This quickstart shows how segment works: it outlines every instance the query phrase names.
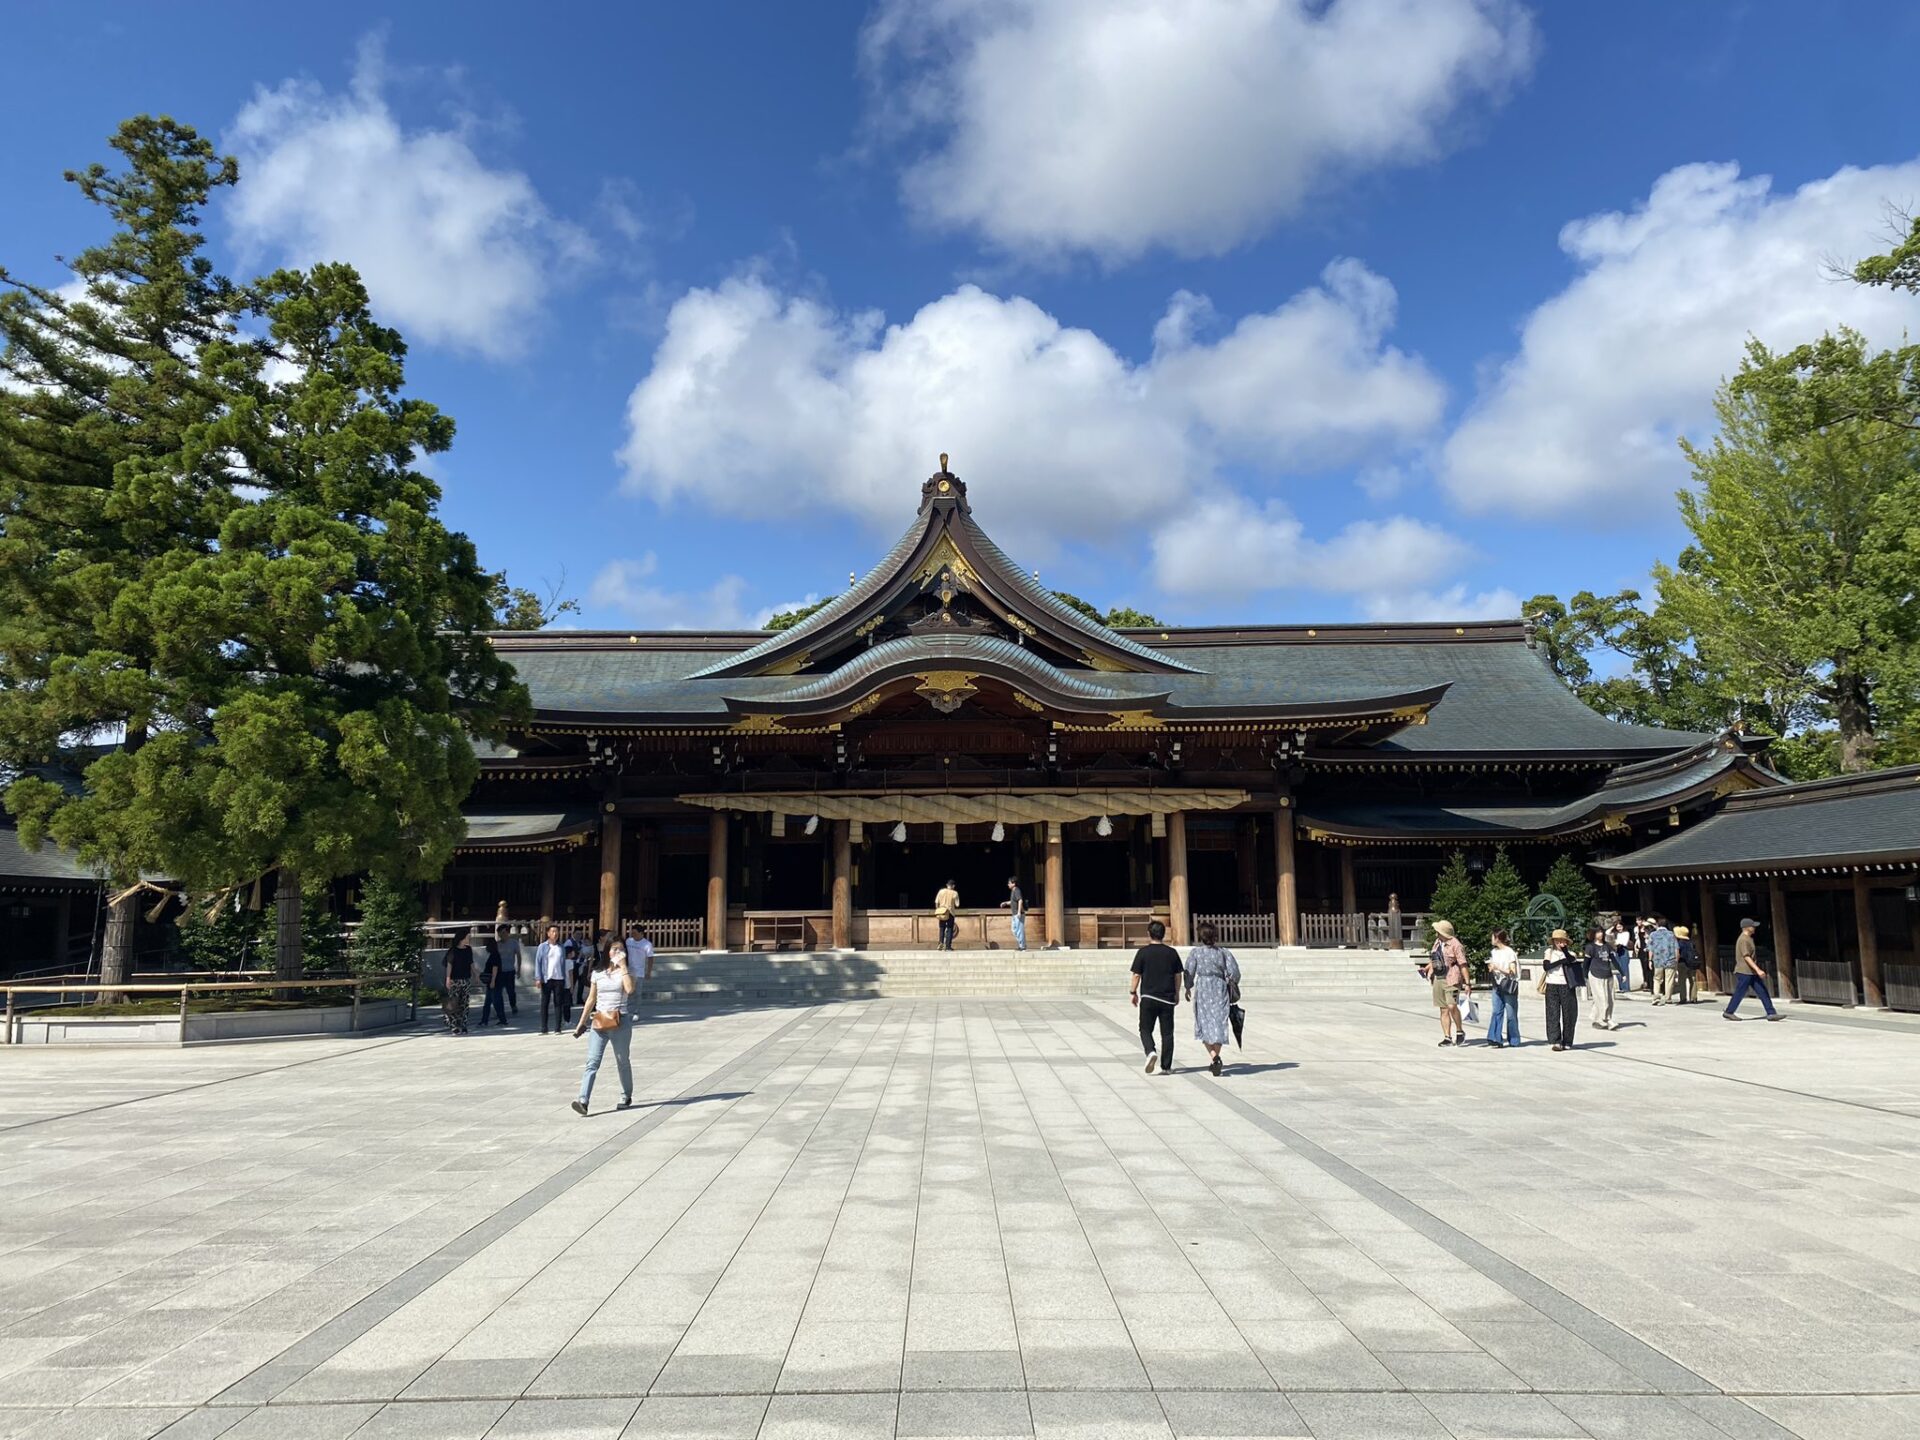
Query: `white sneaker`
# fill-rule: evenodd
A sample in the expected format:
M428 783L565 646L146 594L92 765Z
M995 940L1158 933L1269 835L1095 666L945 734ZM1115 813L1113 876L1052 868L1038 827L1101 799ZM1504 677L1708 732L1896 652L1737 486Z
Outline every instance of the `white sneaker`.
M1144 1073L1151 1075L1155 1073L1158 1067L1158 1058L1157 1054L1149 1054L1146 1058L1144 1069Z

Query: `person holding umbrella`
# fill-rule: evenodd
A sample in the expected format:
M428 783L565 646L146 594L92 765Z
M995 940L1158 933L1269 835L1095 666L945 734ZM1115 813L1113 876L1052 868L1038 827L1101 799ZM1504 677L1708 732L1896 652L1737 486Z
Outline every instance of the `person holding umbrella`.
M1218 1077L1223 1071L1221 1052L1227 1037L1231 1009L1236 998L1241 975L1237 961L1230 951L1218 946L1218 931L1212 923L1202 922L1197 929L1198 943L1192 948L1185 962L1185 995L1195 1008L1196 1038L1210 1054L1210 1073Z

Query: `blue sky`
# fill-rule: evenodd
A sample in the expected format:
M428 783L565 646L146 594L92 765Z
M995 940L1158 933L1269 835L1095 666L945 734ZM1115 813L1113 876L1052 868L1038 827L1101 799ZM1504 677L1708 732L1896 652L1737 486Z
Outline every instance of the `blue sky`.
M449 517L520 584L564 583L592 625L633 628L750 625L769 608L836 590L904 527L943 449L1001 543L1051 583L1181 622L1461 618L1512 613L1533 592L1636 584L1680 543L1671 494L1686 478L1673 439L1710 435L1712 391L1750 333L1786 345L1846 322L1889 344L1920 320L1912 299L1834 283L1824 265L1884 248L1885 207L1920 204L1920 159L1908 114L1920 11L1911 5L1519 5L1502 0L874 0L867 4L521 7L454 5L279 7L27 6L9 18L0 258L43 280L100 232L59 172L97 158L123 115L166 111L217 136L241 158L242 184L209 218L214 254L235 273L324 258L359 264L382 314L410 337L412 387L457 418L457 446L435 462Z

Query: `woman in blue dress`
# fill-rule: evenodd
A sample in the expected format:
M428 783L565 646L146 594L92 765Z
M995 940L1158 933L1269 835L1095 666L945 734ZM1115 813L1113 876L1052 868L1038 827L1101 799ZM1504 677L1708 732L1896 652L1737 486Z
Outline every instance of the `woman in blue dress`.
M1185 996L1193 1002L1196 1021L1196 1038L1211 1054L1210 1071L1216 1077L1222 1073L1221 1051L1228 1037L1230 1003L1241 979L1240 969L1232 953L1219 945L1216 926L1203 922L1198 928L1198 941L1186 959Z

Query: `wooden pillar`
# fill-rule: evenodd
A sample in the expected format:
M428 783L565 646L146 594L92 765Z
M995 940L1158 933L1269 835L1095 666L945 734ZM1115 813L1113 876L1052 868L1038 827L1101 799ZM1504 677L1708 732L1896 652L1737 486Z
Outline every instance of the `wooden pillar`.
M1236 851L1237 889L1241 897L1241 902L1249 912L1259 909L1259 886L1257 876L1257 833L1254 821L1250 818L1242 818L1236 826Z
M68 967L68 958L71 941L71 893L61 892L56 902L55 950L53 960L64 973Z
M621 869L625 820L615 813L603 813L601 822L598 924L600 929L618 932L621 922Z
M1184 812L1174 811L1167 815L1168 889L1169 900L1170 942L1175 945L1192 944L1188 867L1187 830Z
M1856 873L1852 879L1852 887L1860 966L1866 1006L1884 1008L1885 1002L1876 930L1872 912L1870 883L1866 875Z
M1344 913L1351 915L1358 912L1357 885L1353 847L1344 845L1339 847L1339 860L1341 895L1341 907Z
M1298 945L1299 929L1294 812L1290 796L1281 796L1275 811L1276 833L1276 922L1277 943L1282 946Z
M636 891L633 908L636 918L654 914L658 907L658 877L659 835L656 821L637 821L634 828L636 859L635 873Z
M1786 886L1783 879L1777 877L1768 881L1773 946L1776 964L1776 973L1780 994L1784 998L1797 999L1797 982L1794 970L1788 914Z
M709 831L709 870L706 915L706 949L724 951L727 947L727 911L728 829L729 817L726 811L715 811L710 814Z
M541 880L542 892L540 911L542 918L550 919L555 914L556 892L556 856L551 850L543 855ZM543 932L539 939L545 939Z
M1046 822L1044 877L1045 912L1049 946L1060 947L1068 946L1065 888L1064 840L1061 822Z
M843 819L832 821L832 869L831 892L832 941L835 949L848 950L853 949L852 903L851 822Z
M1698 883L1698 899L1701 915L1699 926L1699 940L1701 956L1705 966L1707 984L1710 992L1721 993L1723 989L1719 964L1715 910L1712 891L1708 881L1702 878Z

